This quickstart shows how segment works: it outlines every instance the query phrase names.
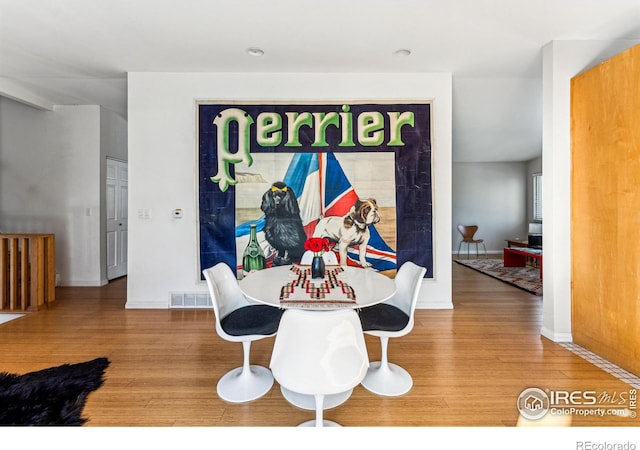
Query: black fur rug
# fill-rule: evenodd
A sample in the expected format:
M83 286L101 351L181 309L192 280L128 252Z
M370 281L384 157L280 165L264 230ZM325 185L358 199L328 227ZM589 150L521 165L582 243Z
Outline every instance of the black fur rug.
M103 357L77 364L67 364L21 375L5 373L0 373L0 425L9 426L53 426L57 425L80 426L89 420L81 417L88 394L97 389L104 383L104 373L111 361Z

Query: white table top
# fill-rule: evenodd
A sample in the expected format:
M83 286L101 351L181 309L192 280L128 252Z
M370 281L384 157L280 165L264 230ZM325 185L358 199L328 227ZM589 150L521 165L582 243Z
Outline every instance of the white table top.
M356 295L356 308L371 306L385 301L393 296L396 290L394 280L371 269L365 269L357 267L346 266L341 278L352 287ZM242 292L250 299L259 303L280 307L280 296L282 287L291 279L291 265L275 267L254 272L244 277L239 283Z

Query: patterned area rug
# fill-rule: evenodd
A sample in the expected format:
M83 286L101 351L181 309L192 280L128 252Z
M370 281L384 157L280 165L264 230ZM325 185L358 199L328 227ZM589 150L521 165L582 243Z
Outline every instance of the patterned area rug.
M539 268L529 266L521 267L504 267L502 259L457 259L453 261L473 269L538 296L542 296L543 292L542 287L542 281L539 275Z

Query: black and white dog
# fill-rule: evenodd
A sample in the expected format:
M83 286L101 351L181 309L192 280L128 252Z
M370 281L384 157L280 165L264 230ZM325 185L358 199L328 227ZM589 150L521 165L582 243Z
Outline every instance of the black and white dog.
M286 265L295 262L299 262L304 251L304 244L306 240L306 234L303 227L296 195L292 189L281 181L272 183L272 187L263 194L261 208L265 215L266 224L264 230L266 239L277 252L274 261L274 265Z
M314 237L326 237L331 241L337 243L339 251L341 265L346 265L347 257L347 247L355 245L359 245L359 262L362 267L370 267L371 265L366 259L367 245L370 238L369 226L380 222L380 217L376 200L372 198L362 200L358 199L347 215L341 216L334 216L326 217L320 220L317 225L314 232Z

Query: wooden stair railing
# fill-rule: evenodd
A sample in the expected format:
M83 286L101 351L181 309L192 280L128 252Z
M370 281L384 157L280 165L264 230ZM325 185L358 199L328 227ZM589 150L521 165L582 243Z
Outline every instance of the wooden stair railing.
M8 234L0 233L0 312L29 311L35 311L47 306L55 301L55 234Z

